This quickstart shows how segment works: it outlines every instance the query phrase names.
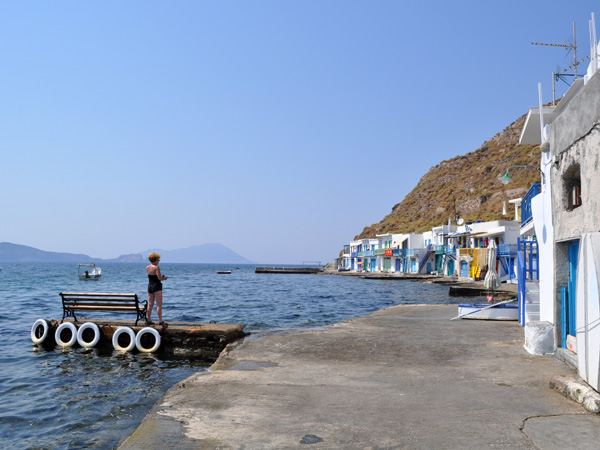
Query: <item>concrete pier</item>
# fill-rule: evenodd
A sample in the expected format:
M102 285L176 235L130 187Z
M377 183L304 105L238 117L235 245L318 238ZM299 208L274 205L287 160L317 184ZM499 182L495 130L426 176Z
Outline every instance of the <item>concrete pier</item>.
M319 267L269 267L259 266L255 268L255 273L260 274L274 273L287 274L317 274L323 271L323 269Z
M212 361L216 360L224 348L229 344L246 336L244 329L245 325L238 324L216 323L182 322L168 322L168 326L161 326L157 324L149 326L158 331L161 337L161 345L157 352L166 355L188 357L206 361ZM125 326L133 329L135 333L148 325L141 321L135 326L133 320L96 319L79 319L76 323L71 319L66 319L65 322L70 322L80 326L87 321L97 324L101 332L101 337L96 347L103 350L112 350L112 337L117 328ZM49 335L44 342L44 348L54 348L56 344L54 337L55 329L60 325L60 321L52 320L49 324Z
M477 449L488 448L521 449L597 449L600 441L600 416L591 413L550 387L550 380L560 377L576 378L573 368L553 357L529 355L523 348L523 328L514 322L449 320L457 314L456 306L398 306L332 326L295 333L274 333L248 337L229 346L209 371L196 374L174 386L156 404L133 435L120 446L120 450L145 449L381 449Z

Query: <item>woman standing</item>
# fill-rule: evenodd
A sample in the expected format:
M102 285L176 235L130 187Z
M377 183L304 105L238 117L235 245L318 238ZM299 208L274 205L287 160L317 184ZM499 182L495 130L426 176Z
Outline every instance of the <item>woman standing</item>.
M159 325L167 325L162 319L162 285L161 281L167 280L169 277L162 276L158 265L161 255L155 252L148 254L150 263L146 268L149 280L148 289L148 299L147 318L146 322L149 326L154 324L151 320L151 315L155 300L157 305L157 313L159 321Z

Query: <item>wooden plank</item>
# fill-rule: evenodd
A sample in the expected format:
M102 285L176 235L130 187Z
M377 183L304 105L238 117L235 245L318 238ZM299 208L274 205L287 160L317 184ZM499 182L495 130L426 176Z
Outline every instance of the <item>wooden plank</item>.
M112 304L134 304L141 303L137 301L129 299L111 299L105 298L99 299L79 298L74 299L65 299L64 302L65 305L76 304L103 304L107 303Z
M80 297L116 297L137 298L137 294L133 293L88 293L66 292L61 292L59 295L64 298L73 297L75 296Z
M134 303L121 304L107 303L79 303L67 304L66 302L65 307L70 309L78 307L84 307L88 308L99 307L105 307L124 308L128 308L133 307L134 309L137 305Z
M105 311L126 312L137 312L138 309L134 306L130 307L106 307L86 306L76 306L78 307L68 308L68 310L85 311Z

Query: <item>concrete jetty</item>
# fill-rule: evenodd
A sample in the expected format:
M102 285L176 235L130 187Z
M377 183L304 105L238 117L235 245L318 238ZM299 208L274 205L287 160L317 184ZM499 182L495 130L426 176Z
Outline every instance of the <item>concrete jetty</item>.
M323 269L319 267L284 267L276 266L272 267L260 266L256 266L255 269L255 273L260 274L276 273L279 274L317 274L323 271Z
M245 325L241 324L186 322L168 322L168 326L161 326L157 324L150 326L158 331L161 337L161 345L158 352L164 355L186 357L198 359L205 361L215 361L227 345L247 335L244 331ZM132 320L100 319L79 319L76 323L70 318L64 322L70 322L80 326L88 321L94 323L100 328L101 336L96 347L103 350L112 350L112 338L115 331L120 327L130 327L136 334L143 328L148 326L140 321L137 327ZM54 334L61 321L51 320L49 324L49 336L44 342L43 346L47 348L55 348Z
M390 449L475 449L488 448L533 449L597 449L600 441L600 416L590 413L549 386L551 379L576 377L573 368L556 358L530 355L523 349L523 329L515 322L471 321L449 321L457 312L456 306L435 306L397 306L332 326L300 332L274 332L251 336L228 346L210 370L192 376L172 387L156 404L133 434L122 443L120 450L145 449Z

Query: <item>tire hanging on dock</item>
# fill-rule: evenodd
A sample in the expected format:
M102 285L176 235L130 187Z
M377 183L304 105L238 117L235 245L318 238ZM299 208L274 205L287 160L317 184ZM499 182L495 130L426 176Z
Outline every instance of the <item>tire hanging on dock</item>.
M62 347L72 347L77 341L77 329L74 324L69 322L65 322L60 325L56 330L55 335L55 340L58 345ZM71 338L65 341L62 337L63 332L71 332Z
M92 348L97 345L101 337L101 333L99 327L95 323L87 322L80 326L77 332L77 341L81 347L86 348ZM93 333L93 338L89 341L86 331L91 330Z
M44 319L39 319L34 322L31 331L31 339L34 344L39 345L43 343L47 337L49 329L48 322Z
M134 331L129 327L119 327L114 333L112 339L113 348L118 351L129 352L136 348L136 336ZM121 345L121 343L126 343L126 345ZM128 343L126 342L128 338Z
M149 327L145 327L138 332L135 341L136 346L140 352L149 353L155 352L160 346L161 342L161 338L159 333L156 329ZM145 342L141 342L145 334L151 334L154 338L154 345L151 347L144 347Z

